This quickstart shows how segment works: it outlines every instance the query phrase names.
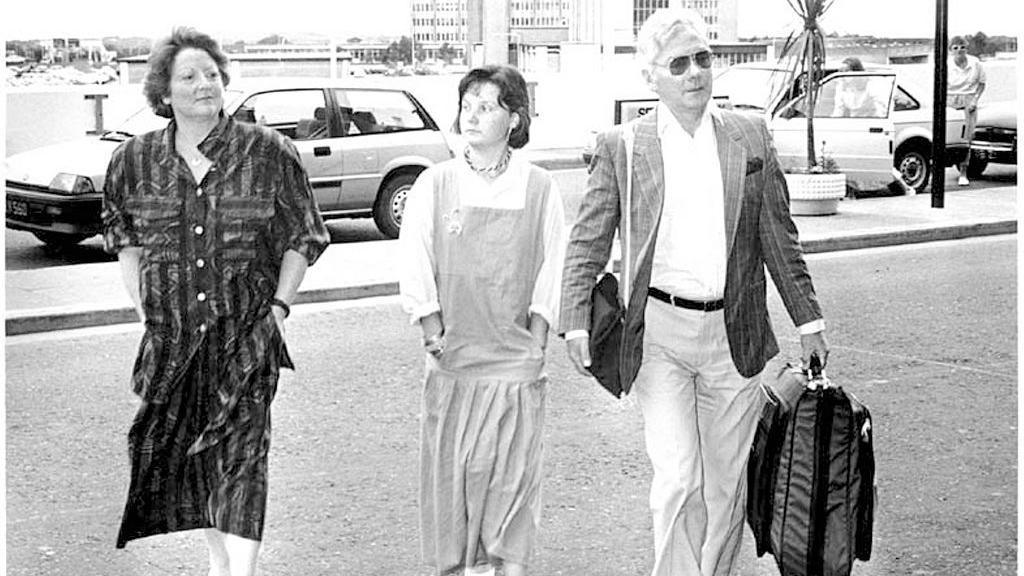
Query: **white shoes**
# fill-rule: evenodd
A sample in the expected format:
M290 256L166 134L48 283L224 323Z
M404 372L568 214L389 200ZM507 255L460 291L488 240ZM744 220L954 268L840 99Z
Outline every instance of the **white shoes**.
M967 177L963 175L960 175L958 179L958 185L961 186L968 186L970 183Z

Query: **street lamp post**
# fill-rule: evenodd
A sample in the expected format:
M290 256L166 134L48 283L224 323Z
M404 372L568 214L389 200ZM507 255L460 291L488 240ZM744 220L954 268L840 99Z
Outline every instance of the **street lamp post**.
M935 63L933 102L933 127L932 150L932 176L931 207L936 208L944 208L946 125L947 79L948 9L948 0L936 0L935 43L934 55ZM968 139L973 135L965 135Z

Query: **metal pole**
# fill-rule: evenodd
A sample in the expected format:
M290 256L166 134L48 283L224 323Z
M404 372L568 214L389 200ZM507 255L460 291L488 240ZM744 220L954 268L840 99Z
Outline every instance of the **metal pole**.
M944 208L946 135L947 70L948 21L948 0L936 0L935 44L934 55L935 65L933 107L932 165L931 204L933 208Z

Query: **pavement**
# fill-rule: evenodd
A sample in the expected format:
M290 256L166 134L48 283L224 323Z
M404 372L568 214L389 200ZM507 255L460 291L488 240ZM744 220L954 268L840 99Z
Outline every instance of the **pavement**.
M825 216L799 216L795 219L805 253L816 253L1014 233L1017 229L1017 185L961 188L947 185L944 208L932 208L929 194L849 199L841 200L837 214ZM12 335L135 322L136 316L122 283L117 261L5 272L6 334ZM308 272L298 294L296 304L312 303L395 295L398 291L396 262L397 242L392 240L332 244ZM549 169L582 168L578 148L526 150L533 161Z

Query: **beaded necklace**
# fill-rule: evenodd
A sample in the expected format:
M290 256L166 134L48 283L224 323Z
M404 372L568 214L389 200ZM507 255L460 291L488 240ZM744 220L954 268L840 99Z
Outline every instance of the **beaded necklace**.
M503 173L506 169L509 163L511 156L511 147L507 148L505 153L495 164L481 168L474 165L470 158L470 148L467 146L464 150L464 156L465 160L469 166L474 172L483 176L488 176L494 178Z

